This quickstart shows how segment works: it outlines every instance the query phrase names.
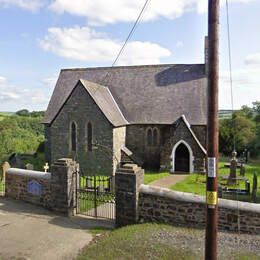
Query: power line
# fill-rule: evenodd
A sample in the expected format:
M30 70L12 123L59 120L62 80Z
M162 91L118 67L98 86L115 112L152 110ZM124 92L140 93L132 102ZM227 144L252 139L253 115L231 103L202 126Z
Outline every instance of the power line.
M232 65L231 48L230 30L229 13L229 9L228 0L226 0L226 11L227 27L228 45L229 65L229 71L230 87L231 101L232 119L233 137L233 148L234 152L236 149L236 145L235 130L235 124L233 116L234 112L234 105L233 88L232 70Z
M230 31L229 14L229 9L228 0L226 0L226 8L227 26L228 44L229 62L229 68L230 86L231 101L232 113L232 119L233 137L233 149L235 152L236 148L236 139L235 134L236 128L234 114L234 104L233 89L232 70L232 66L231 47ZM237 214L238 218L237 219L238 231L238 235L240 235L240 212L239 207L238 192L236 193L237 207ZM237 246L239 249L239 242L240 244L239 236L237 242Z
M110 68L113 68L119 59L124 50L127 45L128 42L132 36L136 29L148 5L148 3L152 0L146 0L136 20L131 29L124 42L124 43L120 49ZM102 78L101 82L103 82L109 74L109 70L103 78Z
M119 58L127 44L129 40L133 34L143 14L148 4L148 2L151 0L146 0L146 1L141 10L135 22L126 39L119 52L111 66L112 67L116 64Z

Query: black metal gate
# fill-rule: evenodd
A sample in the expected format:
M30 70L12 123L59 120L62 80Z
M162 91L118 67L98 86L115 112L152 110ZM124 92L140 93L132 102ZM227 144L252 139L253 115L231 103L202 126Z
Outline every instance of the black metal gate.
M102 176L98 175L90 176L85 176L81 173L79 176L79 187L77 192L78 196L77 203L78 203L77 208L77 213L97 218L101 218L114 219L115 217L115 204L114 181L114 177Z

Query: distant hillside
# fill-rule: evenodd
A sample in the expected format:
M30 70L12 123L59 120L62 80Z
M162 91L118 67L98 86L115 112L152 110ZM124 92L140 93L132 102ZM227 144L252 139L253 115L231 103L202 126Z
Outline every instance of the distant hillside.
M8 159L10 155L14 153L21 154L33 154L40 149L38 148L44 140L44 128L42 124L41 124L43 113L42 111L36 111L30 112L26 110L21 110L14 113L8 112L0 112L0 165L2 161L3 161Z
M5 117L10 116L11 116L16 113L12 112L0 112L0 121L2 121Z
M219 118L220 119L227 118L231 118L232 114L232 110L219 110L218 114Z

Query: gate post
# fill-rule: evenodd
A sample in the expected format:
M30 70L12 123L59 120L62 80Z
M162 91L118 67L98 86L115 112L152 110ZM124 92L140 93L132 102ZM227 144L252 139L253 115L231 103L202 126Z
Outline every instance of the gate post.
M122 226L130 224L135 224L138 220L138 204L139 188L142 183L143 185L144 177L144 170L135 164L125 164L118 168L115 175L115 192L116 200L115 198L116 204L116 226Z
M78 179L79 181L78 175L77 177L79 168L77 163L71 159L67 158L63 158L58 160L52 165L51 186L52 201L53 205L53 210L54 210L67 215L72 215L75 213L78 199L77 193Z

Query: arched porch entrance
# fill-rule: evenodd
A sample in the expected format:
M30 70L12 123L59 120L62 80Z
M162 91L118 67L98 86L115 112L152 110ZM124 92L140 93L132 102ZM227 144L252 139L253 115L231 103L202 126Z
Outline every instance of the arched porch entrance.
M175 172L193 172L194 169L193 164L193 159L194 159L192 151L190 146L183 140L182 140L175 144L174 148L173 146L172 157L172 171Z

